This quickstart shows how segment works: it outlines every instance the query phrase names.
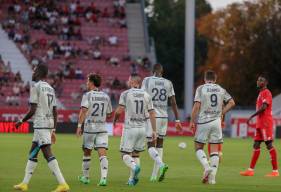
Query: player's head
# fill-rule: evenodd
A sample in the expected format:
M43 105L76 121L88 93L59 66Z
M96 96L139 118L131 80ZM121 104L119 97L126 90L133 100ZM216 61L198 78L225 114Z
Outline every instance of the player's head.
M266 87L267 87L268 82L268 78L266 74L261 74L258 76L257 83L257 87L258 89L262 89Z
M87 89L90 90L94 90L92 89L99 88L101 84L102 79L101 81L101 77L100 75L91 73L91 74L88 75L87 85Z
M131 88L139 88L141 83L141 79L139 75L135 74L132 74L129 78L128 82L128 86Z
M216 73L212 70L207 70L206 72L205 70L204 79L205 83L215 83L217 78L217 77Z
M38 65L34 67L32 75L32 81L38 81L46 78L48 74L48 68L47 66L42 64L38 64Z
M158 63L159 64L155 64L153 67L153 74L156 76L162 76L163 74L163 66L162 65Z

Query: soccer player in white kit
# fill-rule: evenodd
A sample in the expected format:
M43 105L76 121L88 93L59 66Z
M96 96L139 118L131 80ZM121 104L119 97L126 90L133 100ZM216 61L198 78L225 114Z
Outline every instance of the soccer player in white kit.
M158 140L152 141L151 138L151 131L150 124L148 121L147 132L147 137L148 141L147 145L149 154L155 150L157 150L159 155L162 160L163 156L163 142L166 135L168 124L168 114L167 110L168 106L168 101L170 101L176 120L175 121L177 130L183 130L179 119L179 115L177 106L172 82L162 77L163 73L163 68L161 64L155 64L153 68L153 76L147 77L143 80L142 84L142 88L152 97L153 104L156 114L157 139ZM155 182L157 179L159 169L160 167L160 173L158 181L162 181L164 178L163 170L165 172L168 167L159 166L159 164L155 161L150 181Z
M195 124L197 124L197 128L195 134L195 145L196 155L198 159L202 165L204 169L202 180L203 183L215 184L216 182L215 178L219 164L219 155L218 146L223 143L223 138L221 124L222 117L230 110L235 106L235 102L225 89L224 89L219 85L215 83L217 76L213 70L206 71L204 76L205 84L199 86L196 90L194 101L194 105L192 111L190 123L190 129L194 132L195 128ZM210 164L204 151L204 145L208 142L210 145ZM224 107L224 102L226 104Z
M118 109L117 107L114 118L114 125L115 125L121 114L125 109L125 121L121 139L120 150L124 163L130 168L131 172L130 177L128 181L128 185L131 186L138 184L138 175L140 171L140 162L139 153L144 151L145 145L146 133L147 115L148 113L151 124L152 129L151 133L152 141L156 140L156 126L155 113L152 101L148 93L143 90L139 88L141 81L140 77L137 75L131 75L128 82L131 89L123 92L120 97ZM161 165L165 166L155 149L155 154L150 156Z
M84 153L82 165L82 169L83 175L78 177L79 181L85 184L90 184L89 175L91 160L91 153L93 149L97 150L99 156L100 164L101 176L99 186L107 186L108 160L106 155L106 151L108 148L108 135L106 125L106 118L111 116L112 112L112 108L111 103L109 96L105 93L99 90L101 83L101 77L96 74L88 74L87 86L88 92L84 94L82 99L80 112L79 114L78 127L76 133L79 138L82 134L82 125L84 122L83 143L83 149Z
M66 182L61 172L57 161L51 150L51 144L56 142L56 138L55 131L56 129L57 121L56 98L54 89L43 79L47 78L48 72L47 66L39 64L34 69L32 76L32 81L35 81L35 84L31 87L30 92L30 107L29 111L22 120L16 123L16 129L24 122L28 120L33 116L34 130L34 134L28 162L25 169L25 175L23 181L19 184L14 186L14 189L22 191L27 191L29 182L36 168L38 162L37 158L40 148L48 164L48 166L52 172L56 177L59 184L57 188L53 192L64 192L69 190L69 187Z

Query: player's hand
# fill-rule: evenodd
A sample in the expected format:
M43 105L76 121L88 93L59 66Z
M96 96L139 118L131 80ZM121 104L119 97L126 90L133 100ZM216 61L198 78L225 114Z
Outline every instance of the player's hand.
M52 130L51 139L52 144L55 144L56 142L56 133L53 131Z
M251 120L252 120L252 117L250 117L247 121L247 125L249 125Z
M176 122L175 125L175 127L178 132L182 132L183 130L181 122Z
M157 139L157 135L155 131L153 131L152 134L152 141L155 141Z
M15 126L17 130L22 124L22 123L23 122L20 121L16 122Z
M191 131L194 136L196 126L194 122L190 122L189 129L188 127L189 131Z
M77 128L76 133L77 138L78 137L81 137L82 133L82 128Z

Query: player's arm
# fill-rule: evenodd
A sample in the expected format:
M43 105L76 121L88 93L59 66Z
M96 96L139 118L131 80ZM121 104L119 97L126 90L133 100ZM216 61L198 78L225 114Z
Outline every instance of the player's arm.
M121 115L124 111L125 107L123 105L119 105L115 111L115 113L113 121L113 126L115 126L117 121L118 121Z
M169 98L170 102L173 112L175 116L175 126L178 131L181 131L182 130L182 126L179 118L179 114L177 105L175 96L174 95L170 97Z
M156 119L155 110L151 109L153 110L149 110L149 116L152 129L153 133L152 135L152 139L155 140L156 138Z
M192 109L191 117L190 122L190 126L189 128L193 133L195 129L195 121L199 112L201 104L200 102L196 101L195 102Z
M54 145L56 142L56 134L55 133L57 125L57 110L55 105L53 108L53 112L54 126L52 131L51 140Z
M35 103L30 103L30 107L28 112L24 117L24 118L18 121L15 125L16 129L17 128L24 122L28 121L35 113L37 108L37 104Z
M222 116L224 117L226 113L232 109L235 105L235 103L234 99L230 99L227 103L223 108L222 112Z
M80 137L82 134L82 125L85 119L88 109L89 108L83 107L81 107L79 114L78 120L78 124L76 132L77 137Z
M251 115L249 119L248 118L247 123L248 125L251 119L265 111L268 106L268 104L267 103L263 103L261 107L261 108L258 109L255 113Z

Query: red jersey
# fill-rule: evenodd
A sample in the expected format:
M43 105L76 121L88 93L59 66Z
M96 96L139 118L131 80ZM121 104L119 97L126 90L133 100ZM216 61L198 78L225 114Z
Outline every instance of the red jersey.
M272 95L270 91L266 88L266 89L261 90L257 99L256 104L256 110L260 109L262 107L263 103L265 103L269 106L263 112L258 115L257 116L256 128L261 129L272 129L273 125L272 108Z

